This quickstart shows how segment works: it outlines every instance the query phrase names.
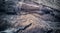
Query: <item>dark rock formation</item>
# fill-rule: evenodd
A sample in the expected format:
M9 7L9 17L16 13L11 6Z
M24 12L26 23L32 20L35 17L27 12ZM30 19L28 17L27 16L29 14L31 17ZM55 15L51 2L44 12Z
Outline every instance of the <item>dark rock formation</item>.
M59 6L55 4L54 6L54 3L52 2L52 4L51 4L51 0L50 3L49 2L48 0L43 0L43 1L42 0L40 2L42 2L42 3L39 3L39 0L36 1L34 0L24 0L24 1L23 0L21 1L21 0L0 0L0 6L1 8L0 8L0 33L55 33L56 32L56 33L59 33L60 30L57 29L60 29L60 11L59 8L58 8ZM55 5L57 6L56 8ZM50 7L49 4L50 4ZM52 6L53 3L53 6ZM58 1L58 0L57 0ZM37 2L38 1L38 2ZM44 2L43 2L44 1ZM59 4L59 3L58 4Z

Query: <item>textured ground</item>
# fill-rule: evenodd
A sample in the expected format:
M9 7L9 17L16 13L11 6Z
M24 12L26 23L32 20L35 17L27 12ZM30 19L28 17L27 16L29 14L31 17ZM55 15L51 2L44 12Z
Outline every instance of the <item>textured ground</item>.
M24 4L23 2L21 7L21 4L19 3L22 3L14 0L10 0L12 1L6 1L6 7L5 12L3 11L2 13L0 10L0 33L60 33L59 30L60 32L60 12L58 10L45 6L41 4L42 5L36 5L35 3L26 1ZM18 3L17 4L17 2L18 2ZM12 3L13 3L13 4L12 5Z

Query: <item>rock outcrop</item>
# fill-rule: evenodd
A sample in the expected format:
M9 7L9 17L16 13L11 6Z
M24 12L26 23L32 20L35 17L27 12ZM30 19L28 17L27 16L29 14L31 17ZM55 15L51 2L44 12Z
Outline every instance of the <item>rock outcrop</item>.
M56 5L56 4L54 4L55 2L53 3L53 2L51 2L49 3L49 0L38 0L37 2L36 0L24 0L24 1L21 1L21 0L5 0L5 1L3 1L3 2L1 1L0 6L2 6L0 9L1 11L0 11L0 33L54 33L56 32L59 33L59 29L60 29L60 11L59 11L59 8L58 8L59 6ZM56 5L56 8L55 5ZM52 5L53 4L53 6ZM3 7L3 6L5 6ZM57 1L58 1L58 0ZM5 3L4 2L5 2ZM52 3L52 4L51 3ZM59 4L59 3L58 3ZM2 5L1 5L2 4ZM4 5L3 4L4 4ZM3 6L2 5L3 5ZM57 31L56 31L57 30Z

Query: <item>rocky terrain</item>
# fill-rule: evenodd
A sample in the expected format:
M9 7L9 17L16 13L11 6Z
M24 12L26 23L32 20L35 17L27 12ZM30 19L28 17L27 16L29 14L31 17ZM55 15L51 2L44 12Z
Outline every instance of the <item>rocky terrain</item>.
M49 2L48 5L44 4L44 2L42 3L40 3L35 0L2 0L4 1L0 0L0 8L1 6L0 11L0 33L60 33L60 10L57 8L53 6L55 5L51 6L53 7L49 6ZM46 1L48 0L44 0L42 1ZM40 2L42 2L41 0ZM53 4L54 4L54 3L53 2Z

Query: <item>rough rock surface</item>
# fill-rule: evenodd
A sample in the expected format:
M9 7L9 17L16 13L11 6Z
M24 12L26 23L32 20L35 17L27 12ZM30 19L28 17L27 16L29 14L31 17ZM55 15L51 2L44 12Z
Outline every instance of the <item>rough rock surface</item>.
M21 0L17 1L19 0L8 0L10 1L6 0L5 0L5 4L3 3L4 4L1 8L2 10L0 12L0 33L57 33L55 32L59 33L60 29L59 31L60 27L60 11L59 10L52 7L51 8L48 6L44 4L43 6L43 4L35 3L35 1L30 0L32 1L26 0L22 3ZM3 6L5 6L5 12L3 7ZM1 2L0 7L2 3L3 2ZM21 4L22 4L22 5L21 6Z

